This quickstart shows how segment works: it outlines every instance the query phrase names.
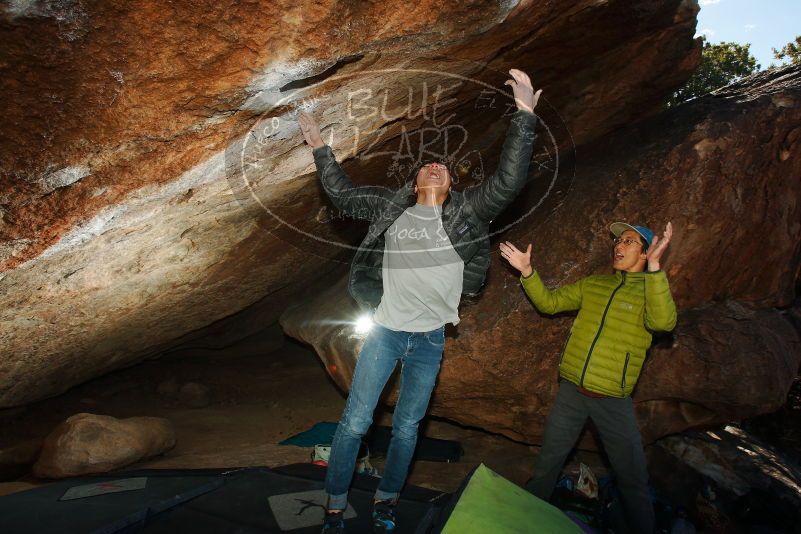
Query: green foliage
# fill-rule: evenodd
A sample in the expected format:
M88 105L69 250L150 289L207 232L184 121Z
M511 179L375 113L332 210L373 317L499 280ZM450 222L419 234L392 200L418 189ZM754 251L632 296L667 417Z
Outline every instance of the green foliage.
M686 84L672 95L667 102L668 107L674 106L696 97L704 95L716 89L724 86L740 78L758 72L760 66L750 52L750 44L740 44L732 42L710 43L702 36L703 43L701 63Z
M788 43L780 49L773 48L773 54L775 59L782 60L788 59L791 64L801 64L801 35L795 37L795 40Z

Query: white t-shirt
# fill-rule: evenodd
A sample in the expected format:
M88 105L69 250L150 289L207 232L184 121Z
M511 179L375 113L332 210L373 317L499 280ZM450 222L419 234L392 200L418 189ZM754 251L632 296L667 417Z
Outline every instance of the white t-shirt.
M416 204L407 209L385 232L385 248L382 262L383 296L374 316L374 322L390 329L411 332L425 332L434 330L448 323L459 324L458 307L462 291L464 263L454 249L443 227L441 217L442 207Z

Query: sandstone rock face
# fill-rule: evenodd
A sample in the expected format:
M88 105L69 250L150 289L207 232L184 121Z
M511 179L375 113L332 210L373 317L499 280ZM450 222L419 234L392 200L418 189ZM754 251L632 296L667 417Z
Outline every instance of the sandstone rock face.
M191 408L202 408L208 406L211 401L211 392L209 388L202 384L194 382L188 382L180 387L178 400L181 405Z
M640 418L648 421L644 438L649 441L661 436L679 432L694 426L737 420L776 410L786 402L787 394L801 362L801 337L781 313L771 309L755 309L734 300L721 303L712 303L683 311L670 344L666 343L653 348L635 397Z
M0 447L0 479L5 480L11 480L21 477L29 471L30 467L36 460L42 445L42 439L29 438L16 443Z
M693 0L606 1L414 3L391 1L375 3L256 1L235 0L223 3L65 0L57 2L8 2L0 8L0 115L4 116L0 147L0 408L23 404L163 351L175 340L256 303L264 309L267 323L311 280L337 268L347 249L322 250L316 239L353 244L353 227L320 215L325 204L293 117L298 106L317 112L338 153L357 167L354 157L413 132L425 132L432 122L432 106L477 148L491 147L502 133L508 96L498 94L510 66L526 69L545 91L542 109L562 125L554 145L583 143L656 109L667 94L685 80L699 60L699 43L693 41L697 3ZM392 160L382 156L357 164L384 171Z
M733 529L792 531L801 519L801 467L779 451L736 426L728 425L705 432L696 431L661 439L648 452L651 477L660 481L659 491L668 497L673 505L683 507L689 514L699 531L722 532Z
M162 397L166 399L171 400L178 394L180 387L175 379L169 379L159 383L157 386L157 393Z
M180 406L190 408L202 408L208 406L211 402L211 389L207 386L203 384L195 382L187 382L180 385L175 379L168 379L158 384L156 391L168 404L176 403Z
M39 478L63 478L94 473L102 473L123 467L137 461L150 458L171 449L176 444L172 425L167 419L152 417L136 417L120 420L112 417L82 413L69 418L55 429L46 439L39 457L33 468L33 473Z
M801 67L792 67L755 76L738 85L623 129L577 150L575 177L569 187L545 199L544 209L519 220L520 212L540 199L532 190L495 227L513 223L500 237L522 246L533 242L532 262L549 285L559 286L593 273L611 272L611 239L607 224L619 219L659 228L671 220L676 231L664 264L680 312L679 323L673 334L659 339L647 362L634 397L646 441L691 427L772 411L782 405L801 361L800 334L777 308L792 305L801 259L801 159L786 156L798 152L801 117ZM547 412L557 389L557 362L573 317L540 316L524 296L515 273L496 255L481 299L461 305L462 322L447 339L443 364L430 413L530 442L540 441ZM358 313L341 283L283 314L281 322L287 333L313 345L340 386L346 389L363 336L356 333L351 322Z

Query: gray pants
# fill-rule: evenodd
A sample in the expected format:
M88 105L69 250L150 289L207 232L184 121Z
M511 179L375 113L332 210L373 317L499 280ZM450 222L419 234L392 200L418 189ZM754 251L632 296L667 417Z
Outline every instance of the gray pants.
M588 416L593 420L599 432L603 446L615 475L630 529L634 532L651 534L654 529L654 512L649 496L647 483L648 479L646 460L631 398L592 398L580 393L575 384L561 379L555 403L548 417L542 447L533 478L526 484L526 489L543 500L549 500L565 461L575 444Z

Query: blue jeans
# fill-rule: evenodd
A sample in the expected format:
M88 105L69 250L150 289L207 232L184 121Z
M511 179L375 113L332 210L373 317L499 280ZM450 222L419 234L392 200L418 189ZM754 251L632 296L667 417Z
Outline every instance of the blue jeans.
M375 495L376 500L396 500L404 484L417 441L417 431L419 423L425 414L439 370L444 346L444 326L429 332L418 333L391 330L375 324L360 352L347 402L333 440L326 476L326 489L329 509L345 509L347 505L347 492L352 480L356 459L362 438L369 429L378 400L398 361L401 361L400 393L394 413L392 433L383 476Z

